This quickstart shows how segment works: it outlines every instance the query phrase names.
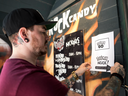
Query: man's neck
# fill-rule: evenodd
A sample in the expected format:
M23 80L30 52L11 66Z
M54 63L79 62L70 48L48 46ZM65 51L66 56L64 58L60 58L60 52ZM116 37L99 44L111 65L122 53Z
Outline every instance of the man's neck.
M10 55L12 56L8 59L11 59L16 58L25 60L29 62L34 65L36 65L36 59L34 57L34 59L27 57L14 55Z
M25 60L29 62L34 65L36 65L36 63L37 57L34 55L28 52L23 51L25 52L15 50L15 52L13 49L12 56L11 54L10 59L13 58L17 58Z

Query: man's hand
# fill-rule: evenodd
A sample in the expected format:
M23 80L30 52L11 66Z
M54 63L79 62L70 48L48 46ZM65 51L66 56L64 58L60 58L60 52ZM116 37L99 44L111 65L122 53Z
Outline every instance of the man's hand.
M123 67L124 66L119 63L117 61L112 68L111 66L110 72L111 70L111 74L113 73L117 73L120 74L124 79L125 75L125 71Z
M87 62L83 63L82 63L79 68L74 72L77 73L78 76L82 76L85 71L89 71L92 67L91 67L90 63Z
M121 80L119 80L119 78L115 76L112 76L107 84L100 92L95 95L98 96L118 96L121 85ZM124 79L125 75L125 72L123 67L124 66L119 63L117 61L112 68L111 66L110 72L111 70L111 74L116 73L120 74Z
M82 76L85 71L89 71L91 69L91 66L90 63L87 62L86 63L82 63L80 66L75 72L78 76ZM62 84L68 88L71 88L75 82L76 80L72 74L70 75L65 80L61 81ZM68 94L68 96L70 95L72 96L71 93L73 93L73 92L70 92L70 94ZM73 95L73 96L77 96L77 94L76 95ZM78 96L79 96L79 95Z

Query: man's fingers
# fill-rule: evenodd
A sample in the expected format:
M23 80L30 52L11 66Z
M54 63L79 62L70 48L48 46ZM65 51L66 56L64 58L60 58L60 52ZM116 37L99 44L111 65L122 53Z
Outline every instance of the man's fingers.
M123 67L123 65L119 65L122 67Z
M86 67L91 65L89 62L85 62L83 65Z
M87 69L88 71L93 67L90 66L86 68L89 68Z
M90 63L87 62L85 66L87 70L90 70L92 68Z
M125 75L125 69L122 67L124 66L119 63L117 62L113 65L115 66L112 66L110 70L112 75L112 73L117 73L123 76L124 79Z

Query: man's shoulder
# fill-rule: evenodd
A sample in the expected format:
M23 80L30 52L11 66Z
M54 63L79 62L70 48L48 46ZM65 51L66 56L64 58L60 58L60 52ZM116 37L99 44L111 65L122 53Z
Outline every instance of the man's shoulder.
M35 76L41 73L48 73L42 69L44 68L40 68L36 66L35 66L28 62L24 60L19 59L15 60L17 59L8 59L4 64L1 74L1 78L0 78L2 81L3 82L8 82L13 81L11 82L15 81L15 84L21 82L22 80L23 79L28 76L31 76L32 73L34 75L35 73Z

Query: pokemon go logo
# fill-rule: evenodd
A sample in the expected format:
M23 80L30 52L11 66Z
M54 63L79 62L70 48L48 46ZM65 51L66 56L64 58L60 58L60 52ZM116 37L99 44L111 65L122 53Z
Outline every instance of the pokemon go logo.
M110 38L103 38L105 39L100 39L96 41L95 42L95 49L96 51L100 50L109 49L110 44L109 39Z

